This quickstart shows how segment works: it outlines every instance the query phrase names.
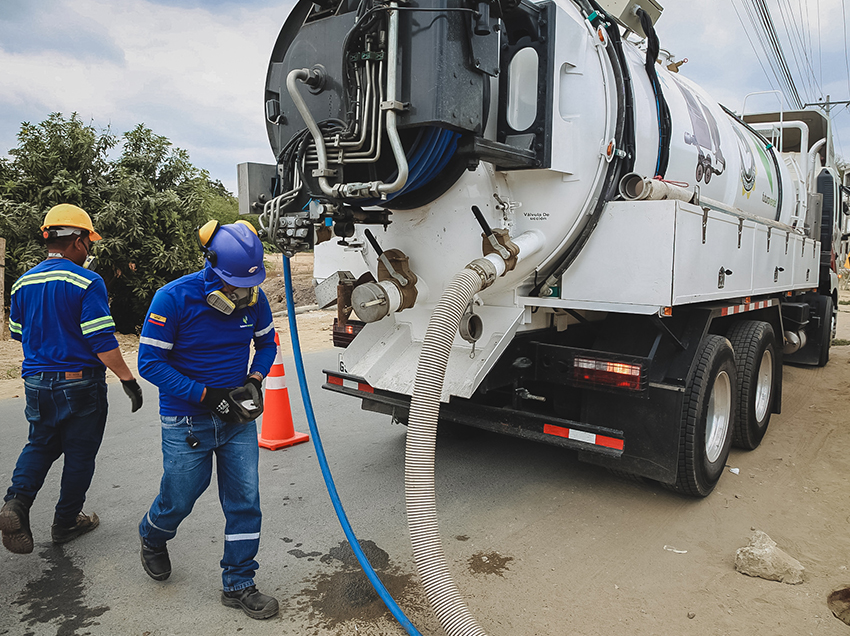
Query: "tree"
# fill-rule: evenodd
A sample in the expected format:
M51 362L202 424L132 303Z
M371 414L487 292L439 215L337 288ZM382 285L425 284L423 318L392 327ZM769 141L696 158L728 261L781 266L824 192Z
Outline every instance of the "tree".
M199 268L201 253L193 232L206 218L203 208L207 179L190 163L188 153L172 146L171 142L142 125L123 135L123 154L113 163L108 186L104 190L105 205L96 217L97 228L104 238L98 244L96 253L102 266L101 271L113 300L112 313L119 331L130 331L141 323L155 291L163 284Z
M69 119L56 112L39 125L22 124L18 146L10 151L10 159L0 159L0 234L7 239L7 292L15 279L46 256L39 229L46 211L56 203L73 203L87 210L103 240L96 242L93 251L99 260L98 272L104 277L110 296L113 315L118 331L131 332L140 327L154 292L165 283L199 268L202 262L195 229L213 217L226 224L238 217L236 200L219 181L211 181L207 172L192 166L188 153L141 124L121 137L121 156L109 161L107 153L119 142L108 130L102 131L83 123L75 113Z
M44 249L38 239L44 214L52 206L62 202L73 203L94 214L102 205L101 193L105 185L109 170L106 155L116 141L109 131L98 131L92 126L84 124L75 113L68 120L56 112L38 125L23 123L18 136L19 146L9 151L11 159L0 159L0 234L7 239L6 270L6 300L12 281L44 258Z

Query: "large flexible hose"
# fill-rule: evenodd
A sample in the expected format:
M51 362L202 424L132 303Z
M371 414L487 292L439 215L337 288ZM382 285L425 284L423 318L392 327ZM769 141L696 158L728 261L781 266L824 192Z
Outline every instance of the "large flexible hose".
M446 633L450 636L486 636L484 632L467 608L449 572L442 548L436 514L434 471L435 443L441 396L445 374L455 335L458 331L460 321L474 295L485 286L484 277L477 269L469 268L458 273L448 287L433 312L425 336L417 368L409 416L405 460L405 481L408 522L415 561L428 599Z
M393 599L379 578L362 549L343 508L331 474L318 430L306 380L300 342L298 336L292 287L290 259L284 255L283 262L284 268L285 294L290 334L301 393L310 433L325 483L341 526L356 557L368 579L379 596L396 619L410 636L422 636Z

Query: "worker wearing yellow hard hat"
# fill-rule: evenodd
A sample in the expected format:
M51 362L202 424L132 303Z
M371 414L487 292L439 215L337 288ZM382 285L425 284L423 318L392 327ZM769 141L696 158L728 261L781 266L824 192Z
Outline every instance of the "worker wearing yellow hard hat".
M51 230L57 231L60 228L74 228L87 230L89 240L94 241L101 240L102 237L95 231L90 216L81 208L71 204L60 204L51 208L45 217L44 222L40 229L43 231L43 238L48 239L48 235Z
M22 369L26 395L26 416L30 426L29 438L18 459L0 514L0 529L3 545L11 552L23 554L32 552L34 542L29 520L29 510L52 464L60 455L64 455L61 491L55 510L51 533L53 544L66 543L96 528L100 522L96 514L87 515L81 511L93 476L96 456L103 436L107 413L106 366L119 377L135 411L142 406L141 388L123 358L116 339L104 281L97 273L83 267L89 257L92 242L101 239L85 210L70 204L59 204L48 211L40 230L47 247L47 258L20 277L11 289L9 324L12 338L21 342L24 354Z

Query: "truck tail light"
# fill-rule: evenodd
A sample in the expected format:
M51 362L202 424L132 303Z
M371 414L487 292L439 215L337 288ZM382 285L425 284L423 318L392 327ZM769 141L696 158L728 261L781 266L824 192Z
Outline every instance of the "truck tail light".
M643 365L604 360L585 357L575 357L573 365L573 379L578 382L634 390L642 390Z
M356 320L348 320L345 325L340 325L336 317L333 324L333 343L335 347L346 348L350 343L364 327L366 323Z

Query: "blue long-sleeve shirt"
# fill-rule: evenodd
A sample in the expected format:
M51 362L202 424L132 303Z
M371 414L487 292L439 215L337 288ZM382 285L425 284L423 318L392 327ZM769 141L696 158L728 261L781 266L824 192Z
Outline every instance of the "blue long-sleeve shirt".
M138 358L139 374L160 388L160 415L173 416L195 415L209 412L200 402L205 387L229 388L242 386L248 374L258 372L267 376L276 355L273 320L267 298L261 289L258 302L254 306L235 311L228 316L209 306L206 300L208 294L223 287L223 283L208 265L202 270L168 283L156 292L142 328ZM249 371L250 343L254 342L255 354Z
M22 377L41 372L79 371L88 368L105 368L97 355L117 348L118 344L114 334L114 322L110 313L104 281L99 275L63 258L52 258L43 261L28 271L15 282L11 291L9 324L12 338L22 342L24 357L22 368Z

